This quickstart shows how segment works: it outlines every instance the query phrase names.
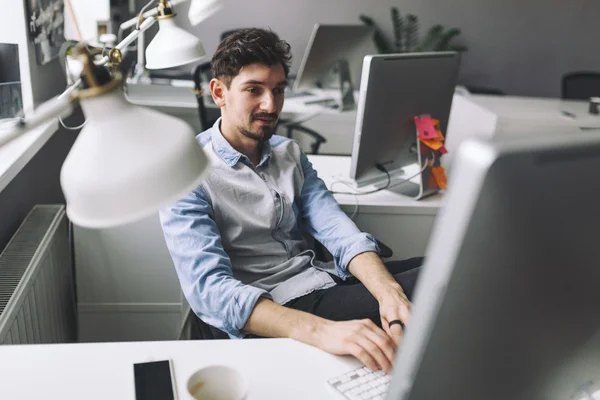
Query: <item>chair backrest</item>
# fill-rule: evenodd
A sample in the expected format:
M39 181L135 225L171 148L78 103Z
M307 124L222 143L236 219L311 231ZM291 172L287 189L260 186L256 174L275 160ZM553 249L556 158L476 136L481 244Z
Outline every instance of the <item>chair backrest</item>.
M591 97L600 97L600 72L573 72L564 75L562 79L561 92L561 97L564 99L587 100Z
M202 87L202 82L206 80L208 75L210 75L210 63L202 63L194 66L192 70L192 76L194 83L194 92L196 96L198 109L198 114L200 123L201 131L203 131L207 129L213 124L208 120L206 108L204 101L204 93Z
M278 129L281 128L286 130L286 136L290 138L294 138L294 133L298 132L308 136L312 138L313 142L309 146L310 150L303 148L304 151L308 154L318 154L321 144L328 142L324 137L315 131L303 125L299 122L290 121L284 120L280 120L278 124Z

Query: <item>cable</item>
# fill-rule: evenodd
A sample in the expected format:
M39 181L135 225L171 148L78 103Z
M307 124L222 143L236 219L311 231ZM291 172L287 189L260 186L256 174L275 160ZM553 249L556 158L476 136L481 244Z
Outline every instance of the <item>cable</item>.
M299 253L295 256L293 257L297 257L305 255L306 253L310 253L312 254L310 259L309 261L312 267L317 268L319 268L312 262L315 260L316 256L315 252L313 250L309 249Z
M357 196L355 195L353 195L354 201L355 201L355 205L354 209L352 213L349 217L351 220L355 220L354 219L358 213L359 207L359 201Z
M58 119L60 123L65 129L70 130L78 130L85 126L88 120L87 119L80 125L75 127L67 126L62 119L61 115L60 117L59 115Z
M155 2L155 0L151 0L142 8L139 14L141 16L143 15L147 8ZM140 19L139 17L136 23L136 30L139 30L140 23Z
M379 171L383 172L387 175L387 179L388 179L387 183L381 190L387 189L390 185L391 183L391 177L388 171L383 165L383 164L376 163L375 166Z
M74 80L74 78L67 59L68 55L67 54L70 48L78 42L68 41L61 45L59 61L65 72L67 83L67 90L69 87L70 80ZM82 128L87 123L87 119L80 125L75 127L67 126L64 122L61 116L58 116L58 120L63 127L68 130L78 130Z

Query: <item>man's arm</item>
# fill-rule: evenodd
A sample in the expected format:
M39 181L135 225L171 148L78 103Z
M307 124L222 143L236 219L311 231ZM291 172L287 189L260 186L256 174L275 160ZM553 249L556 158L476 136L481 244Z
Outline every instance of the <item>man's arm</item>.
M304 181L300 198L300 208L303 226L311 235L328 249L334 258L337 273L343 280L351 276L347 268L350 262L356 255L366 252L379 252L379 248L375 239L372 235L360 231L355 224L340 208L337 202L324 183L317 175L306 155L301 154L301 165L304 177Z
M375 239L370 235L361 232L354 223L340 208L333 196L327 189L324 183L318 176L307 157L302 153L301 163L305 181L302 191L302 211L305 223L310 233L328 249L334 257L338 274L345 279L351 274L361 281L379 302L383 330L398 343L402 335L402 328L398 325L389 326L389 321L398 320L407 323L410 304L401 287L390 273L377 255L379 250Z

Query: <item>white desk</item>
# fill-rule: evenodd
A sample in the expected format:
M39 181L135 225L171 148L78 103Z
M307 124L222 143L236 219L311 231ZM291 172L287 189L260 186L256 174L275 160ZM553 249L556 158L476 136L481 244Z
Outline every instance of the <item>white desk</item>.
M355 196L346 194L335 194L334 196L346 214L353 215L358 204L358 208L354 221L361 230L370 233L390 247L395 252L391 260L399 260L424 255L437 213L442 203L442 195L438 194L418 201L408 197L389 190L383 190L372 194ZM350 156L336 156L310 155L308 157L318 174L330 190L332 183L341 179L347 178L350 170ZM333 189L337 191L348 191L348 188L340 184L336 184Z
M595 116L588 113L588 103L584 101L563 100L559 99L506 96L471 95L455 95L453 101L447 133L448 138L446 146L449 152L442 161L443 166L448 167L460 144L466 139L474 137L483 138L500 138L530 136L535 135L546 136L556 134L567 134L576 132L583 128L589 128L600 129L600 116Z
M0 399L13 400L53 399L68 400L135 400L133 372L133 363L165 359L172 359L178 397L182 400L191 399L186 390L186 379L196 370L206 366L219 364L233 367L247 380L249 388L247 400L295 400L336 398L335 394L326 386L326 380L360 366L359 362L353 358L333 356L313 347L288 339L255 339L249 340L191 341L138 342L122 343L50 345L0 346Z

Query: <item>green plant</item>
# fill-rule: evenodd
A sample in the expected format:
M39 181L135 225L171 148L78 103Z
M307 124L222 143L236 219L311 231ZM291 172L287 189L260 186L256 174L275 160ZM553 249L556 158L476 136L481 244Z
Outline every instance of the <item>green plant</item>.
M397 7L392 7L390 11L393 29L393 45L390 44L372 18L361 14L359 18L363 23L374 28L374 42L379 52L383 54L390 53L420 52L437 51L451 51L464 52L468 50L467 46L455 44L452 42L459 37L461 33L460 29L454 28L446 28L439 24L432 26L421 41L419 35L419 22L418 17L412 14L408 14L403 18Z

